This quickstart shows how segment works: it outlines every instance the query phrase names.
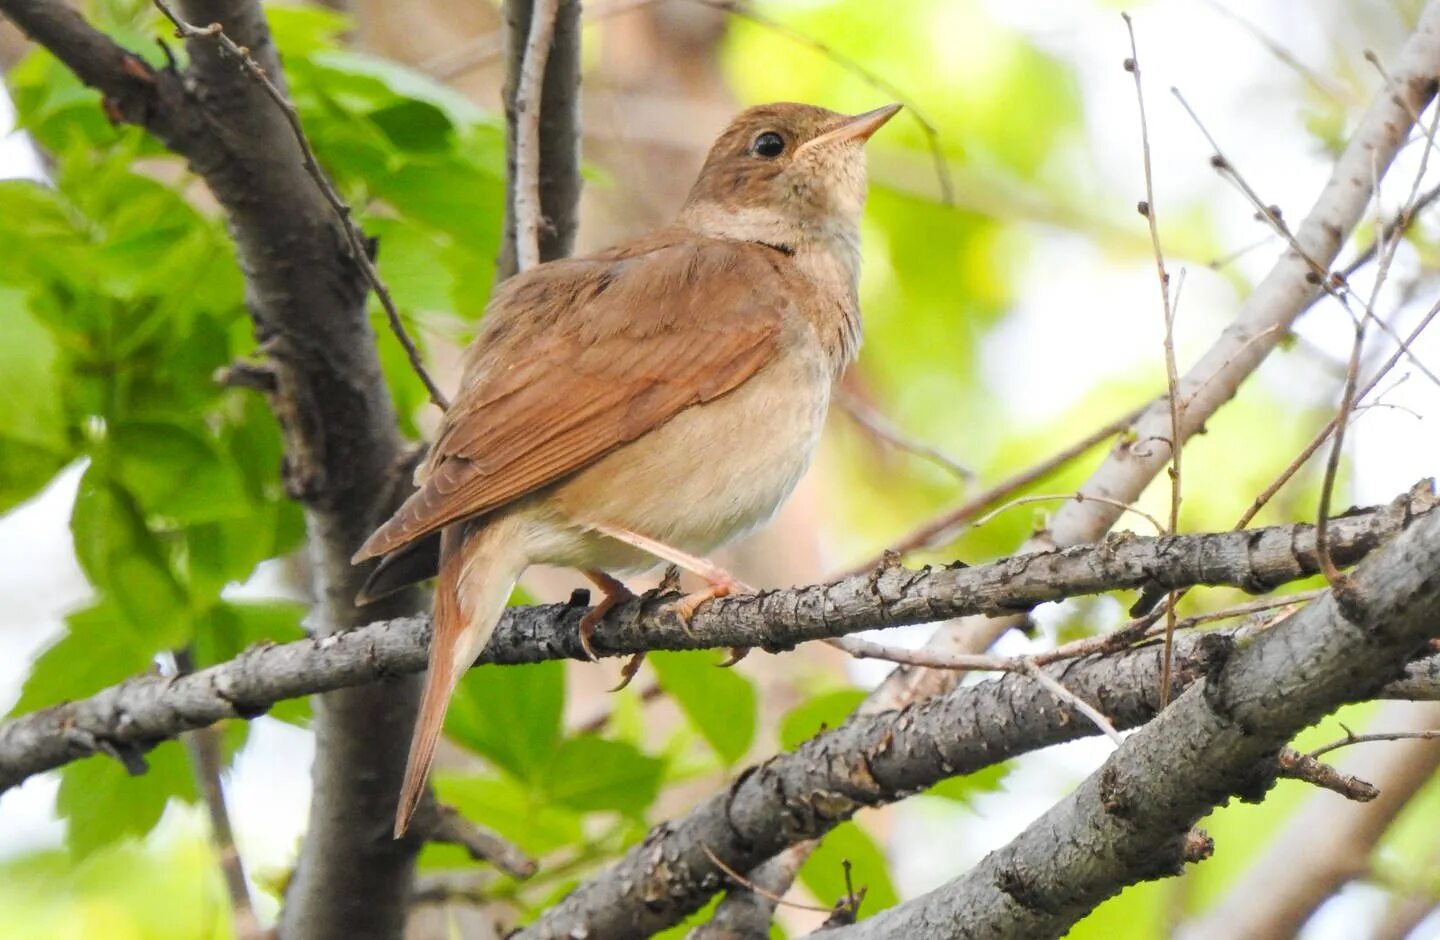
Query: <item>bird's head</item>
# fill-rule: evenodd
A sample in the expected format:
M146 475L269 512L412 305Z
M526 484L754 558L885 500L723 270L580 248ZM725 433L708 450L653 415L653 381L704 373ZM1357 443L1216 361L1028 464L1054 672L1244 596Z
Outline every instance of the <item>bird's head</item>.
M864 202L866 189L864 143L901 108L897 103L852 116L805 104L779 103L751 107L736 117L712 147L681 214L681 222L706 235L792 246L798 241L836 235L853 238Z

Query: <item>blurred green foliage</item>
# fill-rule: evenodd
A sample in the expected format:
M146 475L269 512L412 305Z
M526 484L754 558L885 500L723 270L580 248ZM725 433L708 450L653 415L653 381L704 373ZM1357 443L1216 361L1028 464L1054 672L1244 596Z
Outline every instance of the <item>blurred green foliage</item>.
M149 668L169 651L188 648L199 666L227 659L252 643L298 637L304 608L284 600L239 601L225 590L300 547L304 521L282 490L279 435L262 399L215 384L215 370L255 352L233 249L200 180L140 131L107 123L97 97L45 53L33 53L6 76L22 124L48 158L49 183L0 182L0 513L31 497L67 466L84 467L71 525L77 557L96 594L34 664L15 713L82 696ZM856 382L907 433L957 455L991 483L1035 462L1162 390L1162 361L1076 396L1039 424L1018 424L984 368L986 348L1014 310L1018 264L1039 235L1024 219L1092 234L1117 256L1148 264L1149 243L1094 208L1135 198L1074 187L1084 115L1073 67L992 19L981 0L835 1L774 6L773 15L908 90L944 133L938 143L951 170L978 197L942 206L931 183L875 183L865 222L867 339ZM462 682L445 726L451 741L477 758L474 770L437 774L440 798L547 862L530 882L491 876L484 892L527 918L665 819L727 782L747 759L791 748L846 720L865 693L797 662L797 698L771 717L744 671L715 669L716 653L652 654L649 665L679 718L657 737L635 687L614 695L598 731L567 732L567 675L563 663L473 670ZM499 122L462 96L406 68L344 48L347 20L326 8L266 5L293 97L320 159L379 246L378 267L421 344L464 342L489 296L503 200L503 140ZM225 895L201 833L152 831L168 806L197 798L182 748L171 742L149 754L150 772L134 779L106 757L65 768L57 802L69 848L0 863L0 937L228 937ZM955 477L884 448L842 419L828 438L826 548L838 563L866 557L967 495ZM1318 424L1300 407L1262 388L1246 390L1187 451L1183 529L1226 528ZM871 84L784 32L738 18L722 49L728 78L742 100L806 99L855 110L880 103ZM868 916L900 899L879 827L865 814L831 833L801 871L800 882L823 905L846 896L845 860ZM1185 880L1183 902L1191 909L1212 899L1251 861L1304 793L1288 783L1263 805L1224 808L1207 825L1220 843L1216 859ZM1075 936L1163 937L1175 913L1170 884L1123 892L1077 928ZM1052 509L1032 506L1003 513L924 557L978 561L1010 552ZM91 9L102 27L161 66L152 38L165 33L148 3L107 0ZM408 434L426 394L375 310L382 362ZM930 788L927 805L969 815L1005 783L1005 765ZM872 145L877 157L928 173L927 141L917 122L902 119ZM1386 859L1397 871L1424 855L1438 790L1406 815ZM1200 257L1215 246L1206 207L1176 207L1174 241ZM1062 637L1103 629L1119 605L1090 601L1069 605ZM1326 147L1340 139L1348 115L1332 102L1310 102L1307 120ZM1316 489L1308 477L1286 491L1262 520L1309 515ZM424 873L475 867L459 848L430 845L420 859ZM1031 492L1073 492L1089 467L1074 463ZM1163 516L1169 489L1162 481L1141 504ZM279 705L274 715L304 725L306 703ZM226 729L227 756L244 746L245 723ZM1215 608L1235 596L1214 591L1186 603Z

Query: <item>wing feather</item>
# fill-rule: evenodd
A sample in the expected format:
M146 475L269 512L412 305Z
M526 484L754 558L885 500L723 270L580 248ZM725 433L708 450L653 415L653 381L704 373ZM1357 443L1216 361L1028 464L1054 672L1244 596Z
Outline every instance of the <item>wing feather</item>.
M774 354L788 303L784 276L773 250L759 245L699 238L688 232L657 236L592 257L544 264L506 282L492 302L483 331L469 350L461 392L448 411L420 478L420 488L363 546L356 560L392 553L455 521L484 514L575 473L618 446L642 436L686 408L722 396L756 373Z

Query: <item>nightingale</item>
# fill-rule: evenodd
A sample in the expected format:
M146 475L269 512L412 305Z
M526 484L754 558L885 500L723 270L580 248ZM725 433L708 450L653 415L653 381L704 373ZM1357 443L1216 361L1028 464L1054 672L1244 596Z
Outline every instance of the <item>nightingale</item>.
M642 571L664 560L701 575L709 587L681 599L675 608L683 623L707 599L749 589L699 557L767 521L796 485L815 451L836 379L855 357L861 336L857 289L860 260L859 223L866 192L864 142L900 109L894 104L851 117L805 104L775 103L743 111L716 140L674 224L596 253L537 265L499 285L464 359L461 386L416 477L417 490L360 548L353 561L382 557L360 597L362 604L437 572L428 671L395 821L395 837L404 834L422 794L451 695L486 644L522 571L539 563L582 569L605 595L581 623L581 643L593 659L590 635L609 608L633 597L611 573Z

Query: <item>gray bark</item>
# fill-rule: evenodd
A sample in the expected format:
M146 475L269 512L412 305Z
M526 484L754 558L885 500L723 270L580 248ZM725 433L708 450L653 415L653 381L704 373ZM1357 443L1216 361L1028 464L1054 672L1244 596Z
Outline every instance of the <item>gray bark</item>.
M620 656L648 650L750 646L778 652L805 641L869 629L926 622L946 617L1027 609L1048 600L1157 583L1170 587L1220 583L1260 591L1317 572L1312 526L1302 524L1246 531L1158 538L1115 537L1096 545L1012 558L981 566L915 570L890 566L828 584L720 599L700 609L686 630L668 613L669 598L649 595L613 610L597 629L593 644L599 654ZM136 755L168 737L227 718L254 716L281 699L377 683L369 692L381 701L426 663L429 618L410 616L285 645L255 647L234 660L180 678L139 677L80 701L64 704L0 724L0 793L33 774L97 752ZM514 664L561 658L584 660L577 633L582 606L566 604L509 608L478 663ZM1332 553L1340 564L1350 564L1419 518L1433 515L1434 496L1418 489L1385 507L1354 512L1331 523Z
M570 255L578 226L579 202L582 182L580 171L580 0L561 0L558 7L552 48L546 62L541 101L540 130L540 197L542 217L539 245L542 262ZM515 151L516 99L520 70L533 7L533 0L505 0L503 11L503 32L507 62L506 81L501 95L510 132L506 140L507 178L504 229L497 265L497 281L516 273L515 230Z
M1332 590L1280 625L1241 645L1222 667L1186 690L1158 719L1128 738L1099 770L1008 845L986 857L974 870L938 889L856 925L826 933L835 940L875 938L1057 938L1094 907L1129 884L1178 874L1194 853L1190 830L1209 811L1233 798L1261 799L1270 781L1256 778L1255 767L1300 730L1341 705L1373 695L1440 631L1440 515L1423 520L1360 565L1340 589Z
M254 82L206 39L188 42L192 65L183 72L155 71L86 23L78 12L55 0L0 0L0 11L107 97L111 115L143 126L192 165L224 208L245 276L246 300L277 381L270 402L284 434L286 488L307 510L320 603L313 620L317 633L330 634L366 621L411 612L416 607L413 593L360 613L352 603L364 572L351 569L349 556L388 505L401 449L392 402L383 381L365 308L367 288L331 209L301 164L300 150L283 115ZM408 680L332 693L315 703L317 747L310 825L299 866L287 894L282 936L397 937L402 929L416 844L387 838L415 699L414 683ZM202 25L219 21L283 88L283 74L258 3L253 0L190 0L179 7L184 17Z

